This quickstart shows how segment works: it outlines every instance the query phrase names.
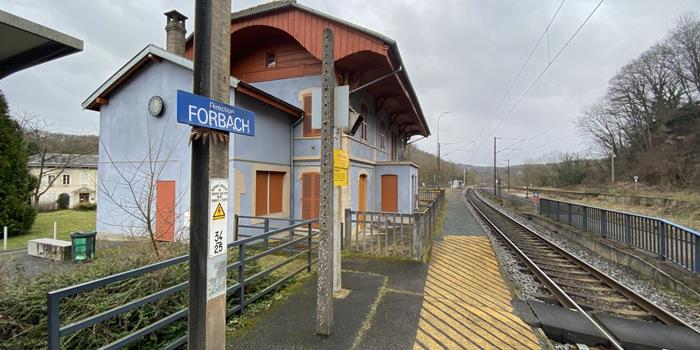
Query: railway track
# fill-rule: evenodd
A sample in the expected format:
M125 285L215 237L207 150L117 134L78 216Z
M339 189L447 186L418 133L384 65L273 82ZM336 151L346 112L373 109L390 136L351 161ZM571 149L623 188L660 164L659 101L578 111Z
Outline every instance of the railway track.
M474 190L470 188L467 192L467 198L477 213L496 235L509 246L543 285L548 293L541 296L543 300L553 299L564 307L579 310L615 347L615 337L597 320L596 315L607 315L630 319L661 323L674 326L683 326L697 331L672 314L617 282L609 276L565 251L534 231L519 223L510 216L483 200Z

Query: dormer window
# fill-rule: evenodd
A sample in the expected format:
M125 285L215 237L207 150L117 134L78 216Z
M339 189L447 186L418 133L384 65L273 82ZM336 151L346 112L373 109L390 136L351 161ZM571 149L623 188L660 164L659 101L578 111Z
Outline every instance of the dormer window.
M265 64L266 68L272 68L276 66L276 61L277 63L276 56L276 52L273 50L266 52L266 62Z

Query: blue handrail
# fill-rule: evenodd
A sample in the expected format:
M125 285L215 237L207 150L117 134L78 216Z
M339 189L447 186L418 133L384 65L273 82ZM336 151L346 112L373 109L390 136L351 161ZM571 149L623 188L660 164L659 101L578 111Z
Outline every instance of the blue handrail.
M639 214L549 199L540 198L540 214L557 221L566 220L566 224L601 236L605 238L615 240L655 254L661 259L670 261L696 274L700 273L700 232L665 219Z

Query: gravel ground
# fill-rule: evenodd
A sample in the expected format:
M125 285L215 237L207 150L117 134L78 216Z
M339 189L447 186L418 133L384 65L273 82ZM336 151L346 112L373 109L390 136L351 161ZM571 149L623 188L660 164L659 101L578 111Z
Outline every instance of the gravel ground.
M678 293L672 291L659 289L650 281L646 279L638 273L624 266L612 262L554 232L549 230L542 226L534 223L515 213L510 212L511 216L524 225L541 234L561 248L614 278L620 283L648 299L657 305L671 312L684 321L697 329L700 329L700 305L698 301L693 302ZM528 279L511 272L513 265L517 266L517 262L511 261L516 258L509 252L502 252L503 248L499 243L493 245L500 247L496 250L499 257L503 257L504 266L508 266L507 270L512 277L515 284L525 282L522 287L523 291L533 290L532 283L538 284L531 275ZM523 293L522 297L528 300L529 294Z

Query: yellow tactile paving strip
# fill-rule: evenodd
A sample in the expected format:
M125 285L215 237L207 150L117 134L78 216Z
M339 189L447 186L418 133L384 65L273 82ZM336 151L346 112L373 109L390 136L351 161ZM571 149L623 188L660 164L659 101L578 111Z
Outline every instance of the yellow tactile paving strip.
M531 328L512 312L511 297L500 275L497 262L489 240L486 236L445 236L443 241L434 243L414 349L541 349Z

